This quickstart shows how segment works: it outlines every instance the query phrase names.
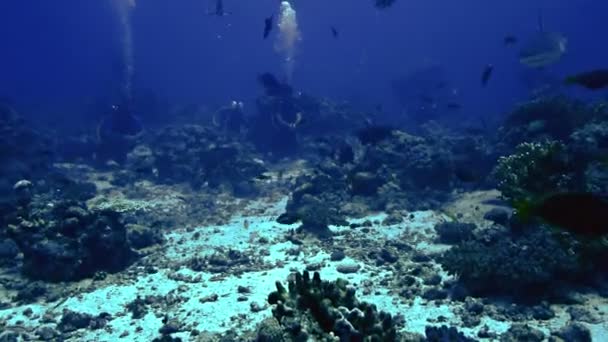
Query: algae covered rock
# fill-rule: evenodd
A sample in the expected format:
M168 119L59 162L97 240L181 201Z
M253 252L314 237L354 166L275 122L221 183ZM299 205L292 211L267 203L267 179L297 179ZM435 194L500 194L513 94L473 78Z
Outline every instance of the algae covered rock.
M545 140L563 140L568 138L576 129L592 119L595 115L594 109L579 101L576 101L564 96L556 96L552 97L542 97L520 104L514 111L510 113L499 131L500 140L514 146L524 142L537 142Z
M455 222L444 222L437 224L434 228L439 237L439 240L441 243L452 244L460 243L470 239L473 237L473 232L476 228L475 224Z
M255 158L255 154L251 146L220 134L209 127L194 125L182 125L180 126L170 126L158 132L151 140L147 147L142 147L132 153L131 165L135 171L140 170L153 174L159 181L167 183L188 183L194 188L199 188L205 184L215 188L224 184L233 185L245 181L250 181L267 170L261 161Z
M556 289L555 284L577 279L591 270L582 263L577 251L577 245L572 238L560 241L545 227L536 227L517 236L504 235L498 238L486 240L482 238L465 241L455 246L443 254L439 260L444 270L453 275L457 276L459 281L472 293L478 295L514 295L521 299L539 297L543 295L550 295L548 289Z
M14 207L12 214L4 218L8 223L7 235L13 239L23 254L22 272L30 278L51 281L69 281L81 279L90 276L99 271L117 272L132 262L135 256L127 239L126 228L117 212L109 210L89 210L85 204L75 199L64 198L52 193L38 195L26 206Z

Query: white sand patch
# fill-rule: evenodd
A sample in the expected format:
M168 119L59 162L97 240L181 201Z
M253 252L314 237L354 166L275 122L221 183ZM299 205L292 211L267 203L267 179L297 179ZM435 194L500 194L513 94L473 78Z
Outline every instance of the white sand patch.
M271 315L271 310L266 304L268 294L275 290L276 280L286 284L286 279L293 270L302 270L312 263L322 265L320 271L322 279L331 281L339 277L347 279L355 287L364 282L372 282L374 293L365 294L358 290L358 299L374 303L381 310L394 314L401 314L406 318L404 330L423 334L426 326L441 317L447 322L431 324L462 325L455 312L463 304L446 302L440 305L417 298L407 303L401 298L391 293L382 280L392 275L385 268L349 258L336 262L330 261L330 251L307 247L303 253L294 255L288 252L299 247L281 238L298 225L283 225L276 223L275 219L284 209L286 198L278 203L253 202L243 210L243 215L237 216L227 225L199 227L191 230L178 229L168 234L168 242L162 253L166 261L184 262L195 256L211 255L218 248L234 249L241 251L266 249L263 260L271 269L246 272L238 276L226 275L218 279L216 274L208 272L196 272L186 268L175 270L164 269L159 265L157 273L143 275L131 283L106 287L55 303L28 305L0 310L0 318L10 318L9 325L16 325L22 320L22 326L32 328L40 325L40 317L47 311L61 313L64 308L94 315L104 312L110 313L114 319L108 324L111 329L87 330L72 341L149 341L158 336L163 317L167 316L180 322L189 330L195 328L200 331L223 332L234 330L240 332L252 329L262 320ZM428 241L433 238L433 228L436 223L448 219L444 214L429 211L416 212L399 224L384 226L375 224L367 233L355 228L349 238L399 239L404 234L419 234L423 237L416 243L415 248L431 252L440 247ZM149 312L140 320L133 320L125 306L139 296L144 297L149 295L164 296L170 293L186 299L165 311L148 306ZM481 326L487 324L494 333L502 333L509 328L510 322L499 322L484 316ZM540 324L530 324L547 332L565 324L564 315L558 315L555 320ZM608 340L608 327L604 324L590 326L595 341ZM362 267L357 273L342 274L337 271L337 265L355 262ZM384 213L349 221L352 223L381 222L387 217ZM240 294L237 290L240 285L252 290L245 301L239 301ZM174 280L176 274L201 279L196 283ZM174 334L186 341L193 340L186 331ZM216 294L219 300L201 303L200 299ZM22 314L27 307L34 311L34 319L26 317ZM251 312L251 303L257 303L263 310L256 313ZM479 329L461 329L468 335L474 337ZM261 236L270 242L260 246L257 241ZM329 227L337 232L350 228L346 227ZM261 214L256 216L246 216L251 210ZM128 336L120 340L119 336L126 332ZM446 274L440 273L444 279L450 279Z

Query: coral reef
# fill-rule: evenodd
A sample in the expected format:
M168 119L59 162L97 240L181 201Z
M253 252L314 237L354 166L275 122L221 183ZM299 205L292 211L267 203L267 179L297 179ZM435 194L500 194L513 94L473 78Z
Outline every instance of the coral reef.
M549 97L535 100L522 105L507 118L498 136L498 149L506 155L500 158L494 172L498 188L502 193L503 197L511 202L534 198L549 193L569 191L585 191L601 193L606 190L605 182L608 177L608 169L605 165L606 151L608 144L607 106L603 103L587 105L564 97Z
M340 209L340 205L348 199L347 185L345 177L340 168L336 165L332 163L327 163L319 167L319 172L313 175L305 175L298 178L296 182L296 188L292 193L286 207L286 213L279 217L279 222L288 223L292 223L298 221L302 222L301 230L312 232L321 236L326 236L329 234L328 229L328 225L332 224L339 225L347 225L344 215Z
M67 187L60 192L54 191L35 193L28 202L16 203L3 217L7 227L3 234L15 241L23 255L23 273L31 278L52 281L65 281L76 280L90 276L99 271L119 271L130 263L135 255L130 248L125 225L120 221L119 214L111 210L92 211L88 209L83 201L91 195L87 185L71 182L71 190Z
M35 181L39 179L45 179L47 171L52 168L53 154L51 139L43 135L34 129L32 124L24 120L14 109L7 105L0 103L0 201L4 200L12 194L12 187L18 180L27 179Z
M165 183L188 183L194 188L199 188L205 184L215 188L223 185L233 189L239 187L241 183L251 182L253 178L263 173L266 169L261 161L255 158L255 154L250 146L245 143L240 143L229 137L221 135L212 129L207 127L194 125L185 125L181 126L170 126L153 135L146 146L138 146L129 154L127 164L133 173L151 177Z
M572 100L564 96L557 96L553 97L543 97L521 104L512 112L511 112L498 132L499 141L510 146L515 146L524 142L535 142L545 140L563 140L568 138L576 129L597 116L598 109L593 106L588 106L581 102Z
M476 148L477 152L471 153L477 141L473 138L446 137L442 132L435 131L427 137L414 136L399 130L392 130L380 143L354 147L344 141L339 142L338 150L334 150L322 143L315 145L323 151L324 158L316 166L313 173L299 177L286 208L286 213L279 219L284 223L302 220L305 227L322 227L331 224L339 225L345 223L346 216L360 216L370 211L428 209L437 207L449 197L451 186L462 182L462 166L479 173L466 181L481 184L491 168L486 165L492 157L483 147ZM340 161L342 151L349 156L347 163Z
M572 238L564 237L559 240L545 227L535 227L516 236L507 232L465 241L445 252L439 260L442 266L448 273L458 276L459 281L472 293L478 295L512 295L524 300L532 298L538 299L552 294L547 289L556 289L556 284L575 279L581 280L589 269L590 265L585 265L580 257L580 247Z
M443 222L434 226L434 228L439 238L439 242L449 244L454 244L464 242L471 239L473 236L473 232L476 228L475 224L455 222Z
M569 160L565 145L555 141L547 141L534 143L525 143L518 145L514 154L500 158L494 172L494 176L498 181L497 187L501 192L503 198L512 203L519 200L535 198L545 194L573 190L580 188L580 177L576 166Z
M425 329L426 341L431 342L441 342L445 341L456 342L474 342L475 340L467 337L463 334L453 327L448 327L444 325L440 327L435 327L427 326Z

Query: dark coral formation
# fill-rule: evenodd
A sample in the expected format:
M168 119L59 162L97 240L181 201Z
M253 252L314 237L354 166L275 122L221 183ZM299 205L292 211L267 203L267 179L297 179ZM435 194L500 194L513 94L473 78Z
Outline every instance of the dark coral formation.
M224 185L234 188L238 187L240 183L252 181L254 177L258 176L266 170L262 163L255 159L255 153L249 145L236 142L232 138L219 134L210 127L194 125L184 125L182 126L170 126L162 130L153 136L147 146L140 146L131 152L128 162L132 171L139 175L155 176L160 182L169 183L188 183L196 189L206 184L214 188Z
M545 140L563 140L568 138L575 130L591 120L599 114L602 107L588 106L581 102L572 100L563 96L558 96L554 97L544 97L524 103L519 106L508 116L499 132L499 136L502 142L506 143L510 146L515 146L524 142L533 142Z
M3 201L12 194L12 187L18 181L24 179L34 180L46 178L46 172L52 168L52 161L53 153L51 139L43 135L34 129L31 124L24 120L14 109L7 105L0 103L0 202Z
M286 213L279 217L279 222L286 223L302 222L302 229L323 236L328 236L328 225L332 224L339 225L346 225L345 217L341 212L340 205L348 199L347 185L345 176L335 164L329 163L320 168L326 172L319 172L313 175L305 175L298 178L296 182L296 187L291 196L286 207Z
M280 282L276 283L277 291L271 293L268 298L269 303L274 305L273 315L280 324L284 332L289 339L302 340L312 339L317 340L323 340L332 334L342 341L397 341L396 327L391 315L383 312L378 312L374 305L358 301L355 296L355 289L348 286L347 282L341 279L331 282L321 280L319 273L315 272L311 280L309 272L300 273L296 273L293 278L288 281L288 290Z
M271 74L264 74L261 78L267 94L256 99L257 112L251 121L248 137L255 145L259 151L275 156L292 156L301 151L308 140L332 135L344 135L363 126L369 115L355 110L347 105L316 98L300 92L294 92L290 86L280 83Z
M534 143L524 143L517 146L514 154L500 158L496 167L494 174L498 181L497 186L504 198L511 202L519 200L537 197L544 194L575 190L581 187L576 185L579 178L576 170L578 166L571 161L563 144L555 141L546 141Z
M605 152L608 147L608 130L605 125L608 114L607 106L601 103L588 105L562 97L551 97L535 100L522 105L507 118L498 135L498 148L504 155L499 161L493 174L504 197L512 202L549 193L569 191L587 191L600 193L606 190L605 182L608 178L608 171L605 165Z
M371 211L411 210L435 208L449 198L450 189L454 186L465 183L475 183L479 186L485 185L485 179L491 170L490 161L495 158L485 142L474 137L462 138L451 136L437 129L430 130L426 137L416 136L397 130L390 129L379 142L362 146L343 141L338 149L324 148L325 156L316 166L313 173L299 177L286 208L286 213L281 217L282 222L293 222L301 220L304 227L323 227L329 224L343 225L347 216L361 216ZM346 155L353 155L346 163L339 161L342 150L353 151ZM322 143L316 147L325 147Z
M461 332L456 329L457 328L444 326L439 327L435 327L427 326L425 330L426 341L431 342L474 342L475 340L471 338L467 337Z
M452 244L461 243L470 240L473 236L473 232L477 227L473 224L468 223L452 222L443 222L434 226L434 228L439 238L439 242L448 244Z
M544 296L552 296L551 290L557 290L556 284L578 279L590 271L577 253L578 246L572 238L563 237L560 241L546 228L537 227L518 236L505 233L486 238L482 237L460 243L445 253L439 260L443 267L448 273L458 276L459 281L466 286L468 290L477 295L514 295L523 300L534 298L538 300Z
M15 241L23 255L23 271L29 278L53 281L63 281L76 280L90 276L99 271L117 272L130 264L134 255L127 240L126 227L121 221L118 213L111 211L90 211L82 201L90 196L88 185L67 181L66 187L47 192L36 194L27 202L15 203L3 217L7 228L3 233Z
M508 203L522 209L535 205L551 194L573 192L586 192L603 193L608 175L604 160L608 142L605 125L607 114L605 105L586 105L561 96L535 100L519 107L506 120L498 135L497 150L502 151L505 155L499 159L493 173L497 188ZM506 229L489 231L468 241L464 241L444 254L440 260L445 270L459 277L460 282L476 295L514 295L520 299L541 298L552 295L558 284L586 283L595 271L602 268L602 259L605 254L596 242L574 237L554 227L543 226L538 219L526 217L522 221L517 214L510 218L503 214L499 221L488 218L502 225Z

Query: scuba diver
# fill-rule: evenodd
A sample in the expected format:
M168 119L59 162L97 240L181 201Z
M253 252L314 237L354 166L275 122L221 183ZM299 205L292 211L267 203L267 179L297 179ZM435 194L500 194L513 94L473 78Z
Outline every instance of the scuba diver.
M109 114L101 120L97 127L97 140L98 144L97 155L97 159L104 162L109 160L113 160L117 162L123 162L127 154L135 145L137 140L143 131L143 124L134 114L133 106L131 101L125 99L118 104L112 105Z
M298 149L298 144L297 133L301 126L305 121L305 106L302 102L303 97L299 93L295 93L292 87L286 83L280 81L273 75L269 73L259 74L258 81L264 89L264 96L259 97L256 101L257 109L258 113L252 122L252 126L249 133L250 137L256 146L261 149L279 156L284 156L292 154Z
M244 106L243 102L237 101L232 101L230 105L222 107L213 114L212 118L212 122L214 126L218 128L222 131L228 134L234 134L239 135L242 131L245 126L245 116L243 110Z

